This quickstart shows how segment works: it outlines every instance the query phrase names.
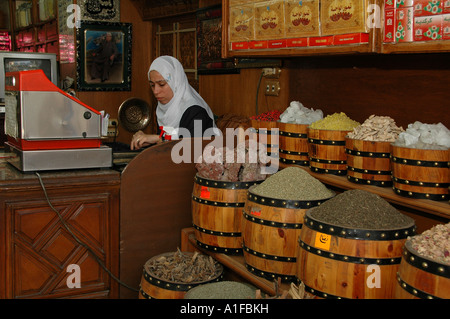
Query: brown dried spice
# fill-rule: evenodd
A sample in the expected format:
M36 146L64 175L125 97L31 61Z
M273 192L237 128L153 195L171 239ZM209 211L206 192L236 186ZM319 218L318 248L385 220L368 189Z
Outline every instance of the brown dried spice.
M204 255L197 252L193 254L183 253L179 249L171 255L162 255L158 258L150 259L146 264L146 268L151 274L160 279L173 282L190 283L194 283L207 281L216 278L220 275L222 268L219 263L210 256Z

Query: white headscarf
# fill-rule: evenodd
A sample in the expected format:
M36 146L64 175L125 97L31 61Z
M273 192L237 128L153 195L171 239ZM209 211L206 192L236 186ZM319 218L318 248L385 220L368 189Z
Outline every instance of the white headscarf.
M159 126L163 126L165 128L178 128L182 116L188 108L194 105L198 105L204 108L210 117L214 120L214 115L207 103L204 100L192 87L189 83L187 77L181 64L176 58L169 56L161 56L154 60L149 69L148 73L148 77L150 81L150 71L156 71L160 73L172 90L174 95L170 101L166 105L158 102L156 112L158 122Z

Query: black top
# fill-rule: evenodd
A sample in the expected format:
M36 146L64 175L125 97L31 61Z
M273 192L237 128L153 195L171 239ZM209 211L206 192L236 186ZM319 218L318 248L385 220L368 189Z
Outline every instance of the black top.
M179 128L185 128L189 131L190 135L185 137L202 137L200 136L194 136L194 120L200 120L201 122L202 136L206 129L213 127L213 119L210 118L206 110L202 107L198 105L193 105L186 110L183 114L180 120ZM160 129L158 126L158 134L160 134ZM181 133L179 137L184 137Z

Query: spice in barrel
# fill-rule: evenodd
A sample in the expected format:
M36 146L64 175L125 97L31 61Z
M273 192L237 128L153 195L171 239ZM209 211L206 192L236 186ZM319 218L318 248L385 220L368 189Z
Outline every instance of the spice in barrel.
M312 176L302 168L294 167L288 167L267 178L265 181L258 185L252 187L251 192L260 196L279 199L292 200L315 200L329 198L334 196L334 192L330 190L322 183L317 179Z
M311 216L316 219L326 223L350 228L367 229L390 229L401 228L410 225L413 220L409 217L401 213L382 198L376 194L362 190L355 189L346 191L336 196L316 207L310 209Z
M308 125L316 121L323 119L323 111L319 109L314 110L313 108L307 108L303 106L303 104L297 101L292 101L289 106L280 116L280 122L285 123L303 124Z
M392 144L392 153L391 160L393 187L394 191L399 195L412 198L436 200L440 200L444 201L450 199L449 187L450 183L450 130L445 127L442 123L434 124L427 124L417 121L408 125L407 129L399 135L398 139Z
M210 283L201 285L196 287L189 290L185 296L185 299L255 299L256 293L256 288L249 284L240 282L230 281L219 281L221 282Z
M450 299L450 223L445 224L438 224L420 234L409 237L404 246L402 260L397 275L397 280L398 284L395 291L395 299Z
M348 137L352 139L364 140L368 141L389 142L395 142L397 139L400 133L404 131L402 127L398 127L395 122L395 120L388 116L378 116L372 115L367 119L360 125L354 128L352 132L349 132Z
M257 275L270 280L279 278L283 281L294 281L296 272L296 257L298 253L298 239L301 232L305 214L308 208L321 204L336 194L332 191L327 189L325 185L311 175L305 170L299 167L292 166L284 169L272 175L259 185L255 185L249 188L247 200L243 211L242 228L243 247L244 257L247 269Z
M328 115L324 118L315 122L311 123L310 128L315 129L334 130L345 131L349 131L360 125L360 123L349 118L343 111L339 113L335 113L331 115Z
M397 283L395 279L399 266L407 236L414 233L415 229L414 220L398 211L385 200L376 194L362 190L356 189L346 191L307 211L303 228L299 240L298 277L305 285L308 291L321 298L384 299L392 299ZM377 276L374 282L371 274L373 265L377 265L381 268L376 271ZM370 280L378 285L369 284Z
M331 114L320 120L312 123L308 129L308 153L310 161L310 168L313 172L340 175L345 175L347 169L346 160L347 158L345 148L345 136L356 127L359 123L349 118L344 112Z
M206 146L200 160L197 160L196 168L199 176L216 181L228 181L235 182L240 181L244 182L249 181L256 181L263 180L267 177L263 172L262 168L266 165L267 161L266 157L262 154L257 154L257 159L252 159L248 142L241 142L233 149L229 149L225 146L220 148L210 145Z
M371 115L364 123L356 127L352 131L347 134L345 144L347 156L347 177L350 182L379 186L392 186L390 159L391 151L391 143L395 141L403 130L403 127L398 127L393 119L387 116L379 116Z
M179 250L170 256L163 256L149 261L147 265L150 272L156 277L163 280L173 282L188 283L205 282L219 276L221 271L221 267L218 267L219 263L211 257L197 252L193 254L185 254Z
M411 148L434 150L450 150L450 131L443 123L432 124L422 123L419 121L416 122L408 124L406 131L402 132L394 144L395 146Z
M278 121L280 117L281 113L281 111L277 110L273 110L263 113L250 117L251 120L268 121Z
M292 101L287 109L281 114L280 119L277 125L279 129L279 157L281 162L287 164L292 164L304 166L309 166L308 145L308 141L307 137L308 127L311 123L319 120L323 118L323 111L318 109L316 110L304 107L303 104L297 101Z
M445 224L439 224L427 230L422 233L415 236L410 237L411 246L420 256L426 257L435 261L443 264L450 265L450 223Z

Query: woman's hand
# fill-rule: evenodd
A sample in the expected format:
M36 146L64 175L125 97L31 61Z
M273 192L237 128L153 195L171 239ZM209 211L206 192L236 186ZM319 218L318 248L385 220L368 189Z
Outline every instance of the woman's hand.
M149 145L161 142L161 138L157 135L152 135L146 134L141 131L138 131L133 135L130 146L131 150L136 150Z

